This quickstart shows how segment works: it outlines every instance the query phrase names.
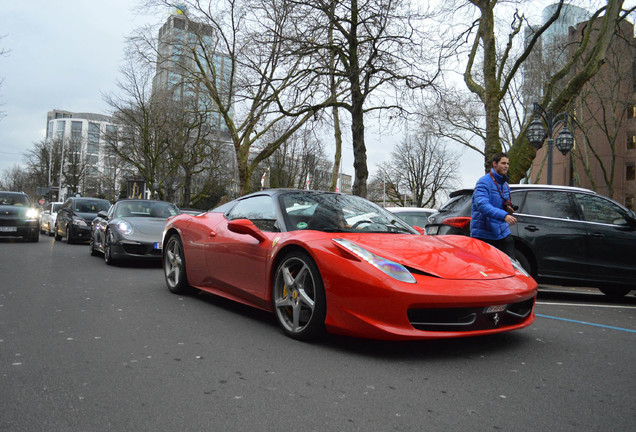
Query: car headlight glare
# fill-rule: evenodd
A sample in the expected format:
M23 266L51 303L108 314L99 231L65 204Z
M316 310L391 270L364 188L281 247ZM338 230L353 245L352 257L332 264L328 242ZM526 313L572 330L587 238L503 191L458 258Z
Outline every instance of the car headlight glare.
M520 262L515 259L510 258L513 268L522 274L527 277L530 277L530 274L524 269L520 263Z
M352 242L344 239L333 239L334 242L375 267L394 279L407 283L416 283L416 281L412 274L403 266L400 264L384 258L372 253Z
M117 230L121 233L127 235L132 233L132 227L128 222L124 221L119 221L116 226Z
M86 222L81 218L76 216L73 216L72 221L74 225L83 226L87 226Z
M39 215L39 211L37 209L33 208L28 208L30 209L27 209L25 216L27 220L33 220L37 219Z

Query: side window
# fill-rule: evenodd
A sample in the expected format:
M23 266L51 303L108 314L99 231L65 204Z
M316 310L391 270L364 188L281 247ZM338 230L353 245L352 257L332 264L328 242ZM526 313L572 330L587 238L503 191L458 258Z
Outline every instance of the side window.
M627 223L621 208L610 201L597 196L582 194L575 194L576 199L582 211L585 221L592 222L616 225L623 225Z
M259 230L271 232L280 230L276 227L276 214L274 204L272 198L268 196L255 196L241 201L228 213L228 220L241 219L249 219Z
M557 191L528 191L525 200L518 213L530 215L554 218L575 220L579 218L571 201L568 193Z

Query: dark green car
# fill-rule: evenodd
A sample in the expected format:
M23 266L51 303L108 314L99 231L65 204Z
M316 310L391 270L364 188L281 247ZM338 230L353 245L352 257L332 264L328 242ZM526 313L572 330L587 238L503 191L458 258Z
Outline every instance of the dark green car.
M0 191L0 237L21 237L24 241L35 242L39 240L39 210L33 206L28 196L22 192Z

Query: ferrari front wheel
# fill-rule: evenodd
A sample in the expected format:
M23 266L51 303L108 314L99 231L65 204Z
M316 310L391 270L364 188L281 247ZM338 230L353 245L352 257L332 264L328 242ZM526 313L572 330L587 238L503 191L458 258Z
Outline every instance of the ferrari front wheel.
M325 333L326 299L323 282L319 271L313 259L305 252L297 251L286 255L280 262L275 273L272 299L276 317L284 332L290 337L301 340L309 340L320 336Z
M163 257L163 266L165 278L168 288L172 293L179 294L187 294L192 292L192 288L188 284L186 272L185 261L182 242L178 235L174 234L166 241Z

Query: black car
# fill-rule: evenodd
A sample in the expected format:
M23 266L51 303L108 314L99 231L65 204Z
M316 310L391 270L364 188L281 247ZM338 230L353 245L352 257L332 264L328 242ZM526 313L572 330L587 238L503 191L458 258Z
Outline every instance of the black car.
M540 283L597 287L608 296L621 297L636 288L636 214L608 198L586 189L562 186L530 185L511 185L511 201L520 207L515 213L518 223L510 227L515 243L516 257L524 268ZM438 213L430 217L426 229L429 234L451 234L470 235L470 223L472 190L466 189L452 193L450 201L440 208Z
M24 192L0 191L0 237L22 237L23 240L31 242L39 242L39 213L38 209L33 207L29 198Z
M117 202L107 211L100 211L92 223L89 249L92 256L103 254L106 263L110 265L121 259L153 259L160 260L162 251L162 235L168 218L181 212L175 205L168 202L161 201L134 199L125 199Z
M83 197L72 197L67 199L58 211L55 226L55 240L60 241L64 236L69 244L81 241L88 241L90 237L91 227L92 222L100 211L107 211L111 205L109 201L103 199Z

